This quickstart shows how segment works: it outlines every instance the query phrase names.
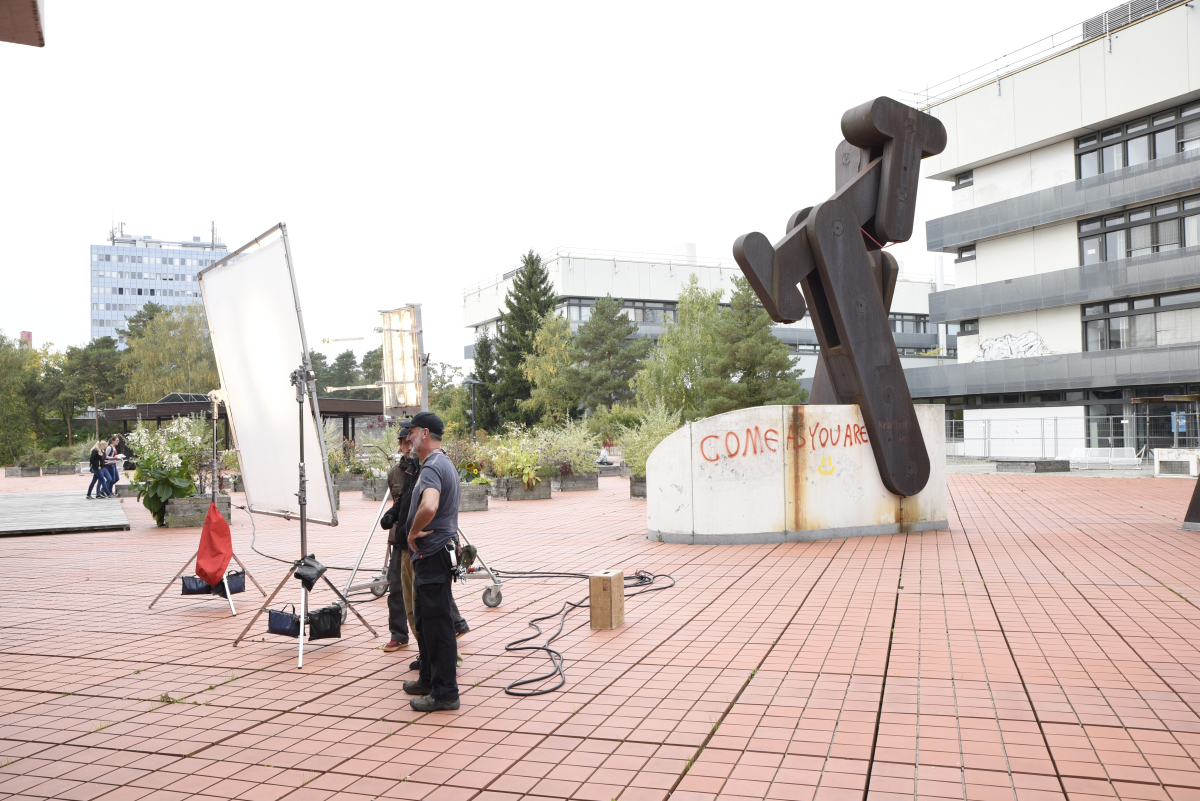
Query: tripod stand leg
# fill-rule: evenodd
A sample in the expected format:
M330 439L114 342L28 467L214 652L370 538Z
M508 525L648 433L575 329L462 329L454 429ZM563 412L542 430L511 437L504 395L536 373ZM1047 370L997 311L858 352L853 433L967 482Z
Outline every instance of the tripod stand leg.
M377 633L357 611L347 598L333 585L325 575L322 575L322 578L342 601L346 604L349 609L363 624L375 637L379 637Z
M232 599L232 595L226 575L222 579L225 588L226 598L229 604L232 616L236 616L236 611Z
M253 577L252 575L240 560L235 554L231 557L245 573L246 575L254 584L261 594L265 596L265 592Z
M154 605L165 593L173 584L174 581L181 577L188 567L198 556L198 550L197 553L193 555L176 575L173 579L171 579L155 599L151 603L148 608L152 608Z
M369 530L368 535L355 565L345 586L344 592L349 592L367 550L373 537L376 526L378 525L387 504L390 499L390 492L386 493L375 518Z
M296 567L294 564L285 575L279 584L251 619L246 627L232 644L236 647L246 635L263 611L265 611L285 584L295 571Z
M304 642L307 620L307 607L308 591L302 586L301 608L300 615L300 627L298 639L298 660L297 669L303 668Z

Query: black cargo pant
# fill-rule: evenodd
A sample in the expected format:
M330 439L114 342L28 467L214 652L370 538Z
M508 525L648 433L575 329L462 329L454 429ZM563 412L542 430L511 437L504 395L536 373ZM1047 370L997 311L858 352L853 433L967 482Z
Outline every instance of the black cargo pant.
M421 656L419 680L421 684L432 687L431 696L438 701L453 701L459 698L456 673L457 652L454 623L454 601L452 592L451 559L447 550L440 549L433 554L412 560L414 572L414 610L417 629L416 635Z
M410 629L414 635L419 628L415 620L413 586L413 569L408 551L404 548L393 545L388 566L389 591L387 601L389 613L389 626L391 639L401 643L408 643L410 639ZM452 598L452 615L456 634L467 632L469 628Z

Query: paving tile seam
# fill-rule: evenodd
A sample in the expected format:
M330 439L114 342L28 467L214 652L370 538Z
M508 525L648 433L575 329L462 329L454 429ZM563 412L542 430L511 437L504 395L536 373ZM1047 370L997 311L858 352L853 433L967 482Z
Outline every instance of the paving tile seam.
M650 656L659 646L664 645L675 637L702 614L719 601L726 592L733 591L739 582L745 579L751 572L757 568L779 548L784 546L775 546L765 551L753 564L748 564L738 577L729 583L721 592L714 595L713 599L698 610L689 618L678 626L670 635L666 637L656 646L650 650L608 683L604 689L608 688L631 670L641 664L643 660ZM523 753L527 754L558 732L567 721L556 726ZM490 787L507 775L512 766L510 765L480 789L480 793L487 792ZM706 546L703 551L696 553L692 559L687 560L688 563L694 562L710 553L716 553L721 546ZM838 549L830 556L818 579L813 582L812 588L818 585L820 578L833 562L836 555L841 549L840 544ZM704 746L712 737L718 727L714 727L689 764L694 764ZM687 772L687 765L674 782L671 789L668 793L668 797L678 786ZM727 715L735 702L736 697L727 707L722 719ZM603 689L594 695L593 699L602 695ZM749 682L749 678L743 686L742 691ZM737 696L741 696L741 690ZM796 611L798 614L799 606ZM516 761L514 765L520 762Z
M1137 655L1138 659L1159 678L1170 691L1195 714L1200 718L1200 713L1188 703L1172 685L1164 679L1147 659L1130 643L1128 639L1096 606L1092 599L1080 590L1079 585L1062 571L1035 540L1027 536L1028 541L1042 554L1048 564L1054 565L1077 595L1083 599L1097 616L1109 627L1113 635L1121 639L1133 654ZM1077 534L1090 540L1094 546L1111 554L1115 558L1120 559L1141 572L1149 576L1144 570L1116 551L1106 543L1089 534L1075 524L1071 524ZM1191 601L1174 589L1159 580L1154 579L1160 586L1182 599L1194 608L1200 609ZM1109 598L1110 603L1116 602ZM1077 569L1072 564L1072 570Z
M871 748L868 760L866 776L863 793L863 801L867 801L869 797L871 780L872 779L887 686L887 680L895 636L895 628L899 609L900 589L903 585L903 573L909 535L905 533L901 554L895 598L889 635L887 651L883 668L883 675L879 690L879 701L877 709ZM919 722L918 724L918 749L919 747ZM916 785L914 785L914 795L916 792Z
M1095 604L1068 578L1067 583L1078 597L1082 598L1098 619L1104 623L1115 636L1119 638L1142 663L1146 668L1150 670L1175 697L1195 715L1196 711L1170 682L1166 680L1142 654L1108 618L1096 608ZM1167 792L1158 770L1146 756L1142 749L1140 741L1136 738L1131 738L1140 755L1156 779L1163 792ZM1061 573L1063 572L1037 541L1026 533L1026 539L1043 557L1048 564ZM1077 526L1073 526L1077 533L1091 541L1100 548L1112 554L1116 557L1121 558L1113 549L1088 534ZM1044 511L1048 510L1053 515L1061 517L1056 510L1051 509L1045 504L1030 498L1028 493L1018 488L1014 488L1023 495L1039 505ZM1158 713L1154 708L1150 707L1155 717L1162 725L1162 730L1171 732L1172 728ZM1064 696L1064 699L1078 719L1082 720L1069 696ZM1113 780L1106 765L1100 763L1111 785ZM1095 751L1095 746L1087 729L1081 726L1089 742ZM1095 636L1088 631L1085 624L1080 621L1083 626L1084 633L1095 641ZM1109 704L1110 709L1119 720L1123 719ZM1006 510L1002 510L1016 526L1017 525L1008 514ZM1128 732L1128 727L1123 725L1119 727ZM1102 647L1100 643L1096 643L1097 647ZM1193 765L1197 764L1193 758Z
M283 715L295 713L303 706L317 701L333 693L339 692L354 682L351 682L338 688L332 689L328 692L314 698L305 700L295 707L285 710L274 716L265 720L256 722L248 728L239 732L234 733L227 737L221 740L210 744L189 755L190 756L197 756L207 749L221 744L237 736L248 733L261 725L266 725L277 719ZM363 748L351 755L344 758L329 768L320 771L318 775L323 775L327 773L336 773L339 766L345 764L354 759L360 754L374 746L364 746ZM538 742L530 746L526 750L523 754L527 754L550 737L554 736L558 730L565 722L540 738ZM692 554L692 559L688 559L686 563L694 562L702 558L715 549L717 546L709 546L702 551ZM704 610L702 609L678 627L675 632L663 640L668 641L689 624ZM405 725L422 725L422 721L429 718L433 713L425 713L420 715ZM743 578L769 555L770 552L766 552L754 565L749 565L739 578ZM359 677L356 681L375 676L380 672L391 669L391 665L383 667L363 677ZM495 777L488 785L480 789L480 792L486 792L487 788L493 783L508 773L507 769ZM627 674L629 670L641 663L643 659L655 650L653 649L628 668L621 675ZM387 717L382 717L377 719L374 719L370 722L384 722ZM719 599L721 595L717 595L709 605L716 603ZM533 603L536 601L530 601L517 608L520 609ZM617 676L605 686L611 686L612 681L617 681L621 676ZM563 589L560 587L551 587L547 589ZM594 699L602 690L592 695ZM315 716L320 713L307 713ZM515 760L513 764L518 764L519 760ZM337 718L340 716L327 716L333 718ZM469 688L462 691L468 692ZM732 588L727 587L726 591ZM708 609L707 605L704 609Z
M986 581L983 582L983 589L993 610L993 615L999 626L999 631L1008 649L1011 660L1040 734L1045 748L1055 772L1055 775L1064 798L1069 798L1062 775L1059 769L1044 728L1031 694L1001 618L997 609ZM964 538L975 563L977 573L982 577L983 571L979 564L979 560L969 536ZM957 500L951 491L950 500L957 518L963 527L962 515L957 506Z

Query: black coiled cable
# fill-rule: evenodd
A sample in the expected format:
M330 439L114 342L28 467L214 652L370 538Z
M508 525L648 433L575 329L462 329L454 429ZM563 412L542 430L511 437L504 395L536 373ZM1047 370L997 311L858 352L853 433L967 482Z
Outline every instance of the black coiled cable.
M552 664L552 670L545 675L513 682L505 687L506 694L521 697L536 696L556 691L566 684L562 653L549 645L562 634L566 618L571 610L589 607L588 595L578 602L565 601L558 612L531 620L528 624L537 630L536 634L510 642L505 647L505 651L544 651ZM648 592L667 589L675 585L674 577L666 574L656 574L640 569L626 579L624 585L626 598ZM558 629L543 645L521 645L543 635L538 622L559 617ZM519 691L514 688L547 680L557 675L560 681L552 687L526 691ZM588 574L557 574L532 572L504 574L511 577L552 576L578 578L589 578ZM651 586L659 579L669 579L671 583L660 586ZM627 592L630 588L640 588L633 592Z

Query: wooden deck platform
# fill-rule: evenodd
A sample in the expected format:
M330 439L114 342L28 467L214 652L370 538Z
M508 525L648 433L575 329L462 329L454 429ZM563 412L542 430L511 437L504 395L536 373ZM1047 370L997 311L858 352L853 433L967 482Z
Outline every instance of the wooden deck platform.
M83 491L68 492L10 493L0 494L0 536L5 536L122 530L130 530L130 525L119 499L87 499Z

